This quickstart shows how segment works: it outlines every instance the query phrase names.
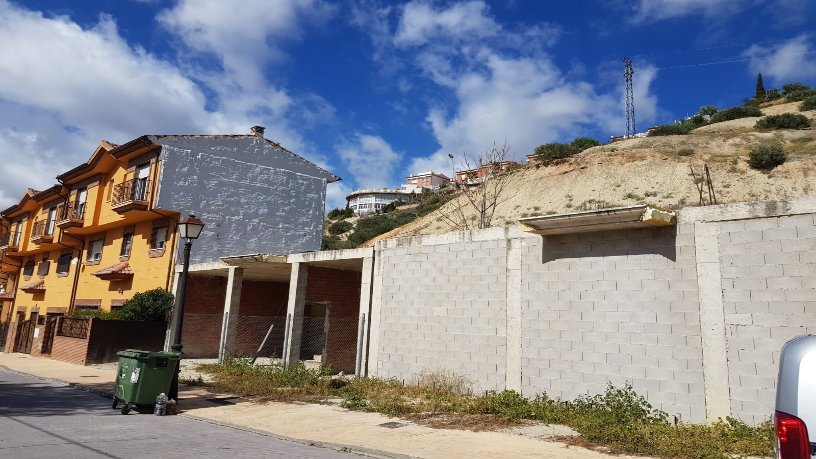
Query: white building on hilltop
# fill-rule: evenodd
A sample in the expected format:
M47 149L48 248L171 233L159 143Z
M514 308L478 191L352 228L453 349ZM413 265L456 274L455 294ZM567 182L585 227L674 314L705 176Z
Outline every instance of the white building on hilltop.
M353 192L347 196L348 207L352 209L355 215L362 215L377 212L389 204L398 200L405 202L411 201L425 189L438 189L448 184L451 180L445 175L431 171L427 171L406 177L406 183L397 189L380 188L376 189L361 189Z

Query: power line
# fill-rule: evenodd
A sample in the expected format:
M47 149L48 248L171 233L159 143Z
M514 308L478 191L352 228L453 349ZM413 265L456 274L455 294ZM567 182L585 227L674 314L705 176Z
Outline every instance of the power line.
M650 53L643 53L632 56L633 58L654 56L673 54L678 54L687 52L706 51L718 49L722 49L755 45L775 43L795 40L794 39L798 37L795 37L781 39L746 43L742 43L699 48L690 48L677 50L661 51Z
M809 52L777 54L771 56L759 57L745 58L712 62L690 64L666 67L661 67L653 70L667 70L689 68L714 65L733 63L746 62L760 60L766 60L781 57L807 55L816 53L816 51L807 51Z

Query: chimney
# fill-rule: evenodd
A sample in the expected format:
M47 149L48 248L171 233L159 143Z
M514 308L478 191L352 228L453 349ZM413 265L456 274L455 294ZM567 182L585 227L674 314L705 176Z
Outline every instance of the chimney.
M250 134L251 135L259 137L264 137L265 127L256 125L256 126L251 127Z

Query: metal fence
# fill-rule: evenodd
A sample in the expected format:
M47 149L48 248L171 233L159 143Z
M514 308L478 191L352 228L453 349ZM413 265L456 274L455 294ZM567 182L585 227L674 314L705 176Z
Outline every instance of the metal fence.
M56 335L66 337L84 339L88 338L90 329L91 319L89 318L78 318L60 317L58 320Z
M354 372L357 352L358 326L358 316L332 316L327 314L321 317L309 316L303 317L299 357L302 361L318 363L330 367L335 372Z

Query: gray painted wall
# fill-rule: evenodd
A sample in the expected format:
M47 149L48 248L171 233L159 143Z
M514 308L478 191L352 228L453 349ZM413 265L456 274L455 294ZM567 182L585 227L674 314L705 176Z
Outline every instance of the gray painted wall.
M689 208L680 211L676 228L630 230L548 237L530 236L510 227L381 241L376 245L371 311L369 373L410 380L423 370L449 369L470 377L476 390L511 388L530 396L543 392L566 399L603 391L607 383L619 385L629 382L655 406L688 422L703 422L730 415L756 425L769 419L773 411L779 352L787 339L816 331L816 197L795 200ZM516 253L520 253L520 276L517 269Z
M327 181L336 178L322 169L260 137L250 136L150 136L151 141L162 146L161 161L162 167L156 207L181 212L183 217L192 212L206 223L204 233L195 244L192 256L194 262L210 261L222 256L258 253L285 254L318 250L320 245Z

